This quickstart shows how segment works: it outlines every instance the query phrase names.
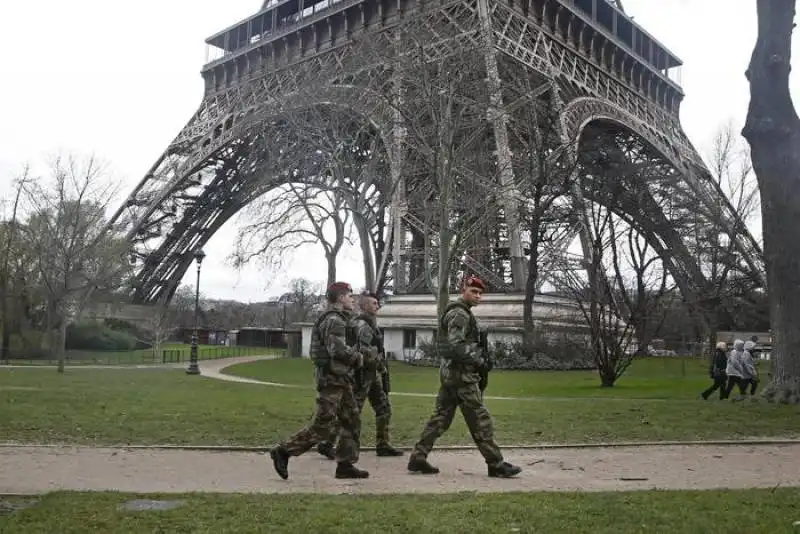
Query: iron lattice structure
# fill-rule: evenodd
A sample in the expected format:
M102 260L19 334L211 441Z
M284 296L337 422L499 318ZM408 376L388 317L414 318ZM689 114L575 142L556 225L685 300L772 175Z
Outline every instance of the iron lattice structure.
M420 65L439 93L453 89L460 112L455 138L463 150L456 166L459 186L489 200L482 206L453 204L454 213L474 212L475 216L464 220L463 244L457 255L459 268L484 276L495 291L519 291L524 285L525 232L516 214L525 200L514 158L527 136L537 135L524 113L532 101L545 102L555 118L560 140L578 155L587 148L587 139L603 140L606 158L648 163L647 172L615 177L615 188L596 168L568 207L549 220L559 237L549 243L541 258L543 275L564 265L560 258L582 228L574 200L592 200L612 209L638 230L662 257L686 297L699 299L707 283L698 261L692 236L702 231L726 235L735 245L735 271L756 285L764 285L762 253L681 129L678 113L683 93L672 77L681 61L624 14L619 3L603 0L322 0L317 2L268 0L258 13L206 40L218 56L204 66L205 96L199 108L111 220L131 240L136 276L132 297L135 304L169 301L192 260L192 255L229 219L256 197L295 178L296 170L286 163L288 153L306 150L304 133L294 118L313 109L315 118L341 113L370 132L382 152L385 173L380 182L389 213L377 266L386 266L384 280L395 293L427 291L424 262L434 262L439 227L426 216L442 199L431 170L431 151L411 148L410 137L437 134L412 128L426 123L425 113L434 114L430 93L413 78ZM447 67L467 58L480 60L459 74L459 86L449 85Z

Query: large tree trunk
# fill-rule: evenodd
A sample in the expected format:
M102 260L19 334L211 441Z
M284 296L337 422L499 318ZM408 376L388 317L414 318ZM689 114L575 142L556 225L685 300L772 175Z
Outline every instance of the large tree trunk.
M360 247L361 249L365 280L365 287L369 290L375 290L376 286L376 275L375 260L373 257L372 245L370 235L363 216L354 213L353 218L353 222L358 234Z
M538 241L537 237L540 232L540 224L537 216L530 229L531 235L530 253L525 288L525 295L523 303L523 347L526 352L533 352L535 341L535 327L533 317L533 309L535 296L539 273L539 260Z
M750 85L751 99L743 135L750 144L753 164L760 190L763 225L763 236L772 329L774 337L774 358L772 364L772 383L764 393L766 398L783 402L800 403L800 242L796 237L797 225L800 220L800 122L792 101L789 86L792 32L796 0L757 0L758 37L747 74Z
M446 227L441 227L440 234L439 259L438 272L438 283L436 296L437 298L437 317L441 317L449 302L450 294L449 295L450 283L451 244L452 242L451 231ZM441 216L442 221L446 221L445 217Z

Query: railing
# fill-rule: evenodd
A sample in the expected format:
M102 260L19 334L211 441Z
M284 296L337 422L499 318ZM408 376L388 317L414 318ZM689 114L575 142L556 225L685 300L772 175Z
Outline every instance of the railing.
M190 356L190 347L184 347L176 348L170 347L159 350L147 349L135 351L67 351L65 361L67 366L96 365L155 365L188 363ZM234 346L206 346L198 348L198 360L213 360L245 356L252 356L276 354L281 355L285 350L281 348ZM40 365L47 366L58 364L54 353L42 351L37 353L15 351L11 350L8 359L0 359L0 368L4 365Z

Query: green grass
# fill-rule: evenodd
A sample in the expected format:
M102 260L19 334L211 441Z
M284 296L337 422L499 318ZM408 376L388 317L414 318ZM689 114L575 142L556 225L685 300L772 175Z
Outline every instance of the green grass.
M0 368L0 410L3 441L38 443L239 445L270 446L308 423L315 403L311 382L311 364L306 360L285 359L250 368L271 370L265 377L309 386L293 389L224 382L186 374L180 369L70 369L62 376L49 368ZM614 390L602 390L591 373L574 372L554 373L522 372L493 373L490 383L491 395L544 395L536 400L486 400L495 422L497 439L501 445L570 442L681 440L736 438L760 436L791 437L800 435L800 411L793 406L696 400L696 396L708 381L692 376L673 376L665 371L651 379L647 367L666 364L642 361ZM433 398L393 396L393 441L398 445L413 445L433 407ZM396 389L435 393L436 369L392 365ZM452 428L439 442L443 444L468 444L472 443L462 418L458 415ZM374 437L374 419L368 407L364 417L363 445L372 445Z
M792 522L800 517L800 489L778 489L773 492L769 490L608 493L534 493L360 496L336 495L234 495L202 494L159 496L128 495L115 493L54 493L46 495L34 506L0 517L0 532L62 534L93 532L114 533L278 533L283 534L317 532L346 534L371 532L444 534L474 532L489 534L572 533L611 534L636 533L777 533L793 532ZM118 509L119 505L133 498L188 499L184 506L165 512L125 512Z
M597 371L495 371L491 373L487 395L494 396L535 397L575 397L665 399L694 399L710 384L707 374L708 367L704 360L697 358L652 358L637 360L613 388L600 388ZM263 361L234 365L223 370L227 374L295 385L310 385L313 374L313 369L308 359L287 359L283 360ZM433 393L439 386L438 369L392 362L391 367L392 390L400 392L419 393Z
M145 349L133 351L67 351L67 365L127 365L177 363L188 362L190 354L190 344L173 343L163 345L160 352L156 353L153 349ZM203 360L255 355L263 355L278 350L258 347L207 345L198 345L198 359ZM18 360L12 359L9 363L15 365L54 365L58 362L54 359L24 359Z

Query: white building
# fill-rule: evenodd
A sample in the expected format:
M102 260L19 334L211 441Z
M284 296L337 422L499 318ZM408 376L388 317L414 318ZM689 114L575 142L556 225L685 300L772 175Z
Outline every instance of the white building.
M378 325L384 333L384 343L387 354L391 359L404 360L414 359L420 343L424 341L431 342L438 325L435 298L429 294L414 295L399 295L388 297L379 312ZM481 328L487 330L489 343L521 341L524 294L485 294L480 305L473 310ZM584 332L586 328L584 319L575 301L567 298L545 295L536 295L534 302L533 316L536 327L547 335L557 336L567 332ZM302 357L309 357L312 323L300 323L302 334ZM458 296L452 295L451 300Z

